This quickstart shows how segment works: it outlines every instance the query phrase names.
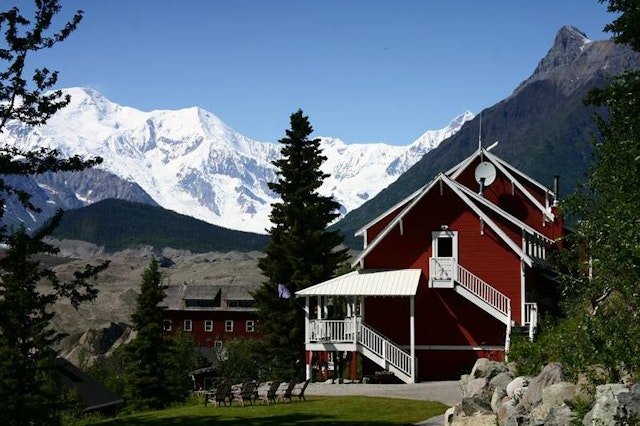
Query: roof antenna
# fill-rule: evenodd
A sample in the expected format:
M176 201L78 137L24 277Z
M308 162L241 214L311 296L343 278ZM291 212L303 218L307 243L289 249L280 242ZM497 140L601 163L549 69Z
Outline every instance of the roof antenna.
M479 151L482 147L482 139L481 141L482 135L482 111L480 114L479 126L478 145L478 146Z

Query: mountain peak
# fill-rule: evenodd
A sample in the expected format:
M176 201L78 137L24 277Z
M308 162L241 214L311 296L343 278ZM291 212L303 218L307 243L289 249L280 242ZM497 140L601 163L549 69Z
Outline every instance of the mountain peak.
M586 44L591 42L582 31L575 27L571 26L564 26L558 32L555 38L553 45L545 57L539 63L532 76L544 75L570 64L576 60L583 52Z
M573 26L564 26L557 32L553 45L546 55L539 63L532 75L520 85L511 96L515 95L525 88L535 83L544 81L552 85L557 85L565 96L570 96L575 90L581 90L586 87L593 87L595 79L602 80L637 66L639 55L627 46L618 46L611 39L607 40L592 41L586 37L585 33Z

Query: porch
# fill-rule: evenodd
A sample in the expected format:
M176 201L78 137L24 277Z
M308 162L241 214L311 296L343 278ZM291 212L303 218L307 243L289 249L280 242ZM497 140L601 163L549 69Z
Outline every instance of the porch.
M305 296L305 349L310 352L319 351L342 351L359 352L383 368L393 372L396 376L407 383L415 383L417 376L415 350L415 297L422 272L419 268L388 271L355 271L297 292L296 296ZM407 319L410 337L409 352L364 323L364 297L384 296L409 297L410 313ZM311 377L311 365L307 362L306 369L307 378Z

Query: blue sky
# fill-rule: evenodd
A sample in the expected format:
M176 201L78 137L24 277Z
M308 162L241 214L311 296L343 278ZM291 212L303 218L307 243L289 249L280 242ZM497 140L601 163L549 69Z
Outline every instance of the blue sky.
M285 0L62 0L62 18L69 18L74 9L83 9L86 15L78 30L65 42L34 58L34 62L60 71L59 87L84 86L96 89L112 101L146 111L199 106L210 111L243 135L261 141L274 142L285 135L291 113L300 108L308 115L317 135L337 137L348 143L380 142L407 145L427 130L442 128L455 116L469 109L476 114L508 96L533 70L552 45L557 31L564 25L575 25L594 41L610 37L601 29L615 18L596 0L490 0L423 0L403 1L351 0L293 1ZM3 8L13 3L23 7L30 1L3 2Z

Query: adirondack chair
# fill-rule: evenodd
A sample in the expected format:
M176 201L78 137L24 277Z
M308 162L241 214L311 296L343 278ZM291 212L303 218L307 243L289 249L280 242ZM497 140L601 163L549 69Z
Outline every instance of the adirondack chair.
M249 401L250 405L253 405L255 398L255 393L257 385L255 382L244 382L241 388L238 392L234 393L232 401L240 402L244 408L245 401Z
M265 403L269 404L270 402L277 403L277 394L281 383L278 381L273 381L266 389L265 394L259 395L259 399Z
M205 407L208 402L213 402L217 408L222 402L226 407L226 402L229 396L231 386L227 383L222 383L217 385L214 391L209 393L205 394Z
M297 397L301 400L307 401L304 394L306 389L309 384L310 380L308 378L302 385L300 388L296 388L295 386L291 393L292 396Z
M290 403L292 400L292 393L294 388L296 384L296 380L290 380L292 381L288 382L287 386L284 391L280 394L278 399L282 399L285 403L288 399Z

